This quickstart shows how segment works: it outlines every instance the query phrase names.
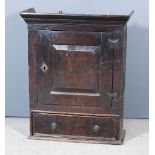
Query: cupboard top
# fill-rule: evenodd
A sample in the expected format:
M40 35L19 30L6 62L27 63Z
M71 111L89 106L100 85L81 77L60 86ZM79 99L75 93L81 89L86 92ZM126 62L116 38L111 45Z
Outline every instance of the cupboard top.
M25 10L21 12L20 11L20 16L24 19L26 23L30 24L37 23L42 24L47 23L51 24L49 23L90 23L94 22L96 24L102 24L117 25L121 25L126 24L130 17L134 12L133 10L129 15L98 15L92 14L70 14L62 13L61 11L58 13L36 13L34 8L30 8L30 9Z

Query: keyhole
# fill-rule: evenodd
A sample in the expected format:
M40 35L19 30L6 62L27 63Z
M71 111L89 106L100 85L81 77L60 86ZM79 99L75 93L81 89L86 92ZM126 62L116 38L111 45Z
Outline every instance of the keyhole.
M47 65L44 63L43 63L41 67L40 67L43 73L44 72L45 73L48 69Z
M43 68L45 72L46 68L46 67L44 66Z

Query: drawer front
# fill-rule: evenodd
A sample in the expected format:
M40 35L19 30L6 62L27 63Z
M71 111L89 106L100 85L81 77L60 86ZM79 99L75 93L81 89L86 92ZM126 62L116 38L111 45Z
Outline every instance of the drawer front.
M80 136L95 137L110 138L114 138L116 137L115 128L115 118L111 117L93 117L87 116L67 115L50 114L42 113L33 113L33 130L32 130L34 135L37 134L57 135L61 135Z

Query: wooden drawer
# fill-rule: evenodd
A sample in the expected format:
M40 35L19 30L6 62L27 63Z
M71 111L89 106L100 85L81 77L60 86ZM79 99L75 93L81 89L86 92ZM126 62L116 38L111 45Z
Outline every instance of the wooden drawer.
M62 114L58 114L38 113L33 113L32 116L32 134L35 135L44 134L49 136L58 135L74 136L94 137L111 138L116 139L115 120L115 118L113 117L101 117L85 116L71 115L67 114L67 115Z

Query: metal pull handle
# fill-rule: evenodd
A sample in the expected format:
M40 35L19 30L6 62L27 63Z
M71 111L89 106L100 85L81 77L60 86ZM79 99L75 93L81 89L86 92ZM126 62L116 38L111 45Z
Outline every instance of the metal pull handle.
M52 123L51 124L51 128L54 132L56 130L57 126L58 125L54 122Z
M41 67L40 67L43 73L46 73L47 69L48 71L48 66L44 63L42 63Z
M100 128L99 125L94 125L93 128L94 133L97 133L98 132Z

